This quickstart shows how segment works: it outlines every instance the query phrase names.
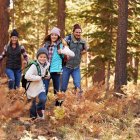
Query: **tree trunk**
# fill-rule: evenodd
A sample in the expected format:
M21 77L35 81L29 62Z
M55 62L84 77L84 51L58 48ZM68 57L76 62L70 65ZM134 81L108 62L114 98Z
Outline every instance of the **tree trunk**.
M108 98L108 92L110 87L110 83L109 83L111 72L110 65L111 65L109 60L108 59L107 66L107 72L106 76L107 74L106 79L106 91L105 98Z
M126 85L127 83L127 70L126 66L127 62L127 34L128 18L128 0L118 0L118 25L117 40L116 57L115 74L115 83L114 88L116 92L121 92L121 87L122 85Z
M65 4L65 0L57 0L58 4L58 16L57 14L58 18L57 23L58 28L62 29L61 30L61 36L64 37L65 35L65 31L64 33L65 29L65 9L66 5Z
M110 36L111 37L107 40L109 45L110 45L109 53L111 54L112 48L113 33L113 27L112 22L113 18L113 14L109 12L106 16L106 20L107 18L110 19L110 23L111 23L107 28L106 30ZM109 97L108 92L110 88L110 83L109 82L111 73L111 69L110 66L111 68L111 63L110 58L107 62L106 77L106 91L105 98L108 98ZM108 6L112 8L110 9L114 9L113 6L113 0L109 0L111 1L108 1Z
M98 82L98 83L102 82L104 85L105 81L105 63L106 65L105 61L100 58L96 58L99 60L96 60L95 65L96 68L99 68L99 70L96 70L98 71L94 74L93 79L94 81L92 82ZM112 24L108 24L107 22L102 22L101 25L101 27L104 32L105 29L105 32L111 37L107 40L108 39L104 40L104 44L108 44L106 45L110 46L110 50L109 50L111 54L112 38ZM101 12L100 14L100 18L104 21L112 20L112 13L111 13L107 11L105 12ZM110 60L108 60L107 70L106 85L106 91L110 90L109 89L109 85L110 71ZM113 4L112 0L108 1L104 1L104 2L100 0L98 0L98 4L103 6L104 7L111 7L113 10L112 6L113 8Z
M97 68L97 70L93 76L92 78L93 82L93 84L96 83L100 83L104 84L105 82L105 62L102 61L102 59L97 58L96 62L94 63L96 68Z
M8 9L10 2L9 0L0 0L0 55L1 53L2 52L4 47L7 43L8 41L8 39L9 35L8 37L9 22L9 14ZM3 66L1 62L0 64L0 74L4 73L3 72Z
M47 0L46 3L46 13L47 17L46 22L46 34L45 32L46 36L48 35L49 27L49 18L50 6L50 0Z

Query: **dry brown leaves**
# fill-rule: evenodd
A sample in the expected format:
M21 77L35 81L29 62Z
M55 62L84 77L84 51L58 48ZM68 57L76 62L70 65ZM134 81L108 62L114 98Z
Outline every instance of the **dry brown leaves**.
M126 96L121 98L117 98L110 94L113 91L109 91L109 98L104 98L106 93L104 86L99 85L95 85L90 89L86 91L79 97L78 91L69 91L65 94L59 92L56 97L52 92L48 94L47 108L46 113L46 119L43 121L32 121L26 116L30 105L26 105L26 97L23 93L22 89L10 91L4 85L1 85L0 94L1 99L0 106L0 122L4 124L6 123L5 127L10 129L6 129L7 134L13 139L13 140L18 139L22 136L22 138L26 138L31 136L31 139L37 139L44 138L49 139L53 138L58 139L65 138L65 140L72 138L79 139L93 138L102 139L116 138L117 139L126 139L130 136L132 139L138 137L140 133L139 127L140 125L139 117L140 111L139 112L140 102L140 90L139 85L128 84L130 85L122 88L126 94ZM55 107L54 105L56 100L64 100L64 101L61 107ZM4 129L0 129L1 134L0 138L5 137L5 133ZM14 119L20 117L17 121ZM29 131L31 134L29 135Z

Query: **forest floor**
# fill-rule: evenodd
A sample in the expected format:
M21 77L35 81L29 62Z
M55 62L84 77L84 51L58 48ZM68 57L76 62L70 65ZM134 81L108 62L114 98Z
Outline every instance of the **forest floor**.
M45 120L32 120L28 117L29 113L30 104L27 104L26 96L22 93L24 93L23 88L15 91L9 91L6 86L6 79L2 78L0 81L0 127L0 140L140 140L140 84L135 85L131 83L124 87L123 88L124 94L114 94L113 90L111 90L106 93L105 91L105 87L100 85L95 85L91 88L87 90L79 97L78 92L68 91L65 95L59 93L57 97L50 93L49 92L45 115L46 116ZM55 101L58 97L60 99L64 98L65 101L61 107L55 107Z

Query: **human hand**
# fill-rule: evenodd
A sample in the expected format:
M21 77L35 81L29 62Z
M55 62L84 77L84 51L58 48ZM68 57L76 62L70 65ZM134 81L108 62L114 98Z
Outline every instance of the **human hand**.
M50 79L50 75L48 75L43 78L45 79Z
M70 60L71 57L67 55L66 58L67 56L67 60Z
M61 38L63 46L67 46L67 42L62 38L62 40Z
M58 51L57 49L58 54L62 54L61 51L61 49L59 49Z
M22 64L22 68L25 68L28 64L28 62L24 60L23 60Z

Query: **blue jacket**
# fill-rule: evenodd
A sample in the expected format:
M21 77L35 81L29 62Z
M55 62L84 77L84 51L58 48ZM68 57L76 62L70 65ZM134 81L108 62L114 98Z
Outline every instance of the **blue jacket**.
M59 55L57 51L57 44L59 43L56 43L56 46L55 44L52 58L50 65L50 73L53 72L62 72L62 57L64 56ZM48 49L49 44L47 41L44 47L46 47ZM63 48L63 44L61 42L60 44L60 48Z

